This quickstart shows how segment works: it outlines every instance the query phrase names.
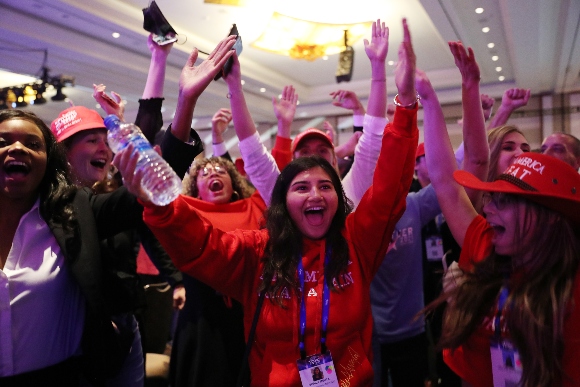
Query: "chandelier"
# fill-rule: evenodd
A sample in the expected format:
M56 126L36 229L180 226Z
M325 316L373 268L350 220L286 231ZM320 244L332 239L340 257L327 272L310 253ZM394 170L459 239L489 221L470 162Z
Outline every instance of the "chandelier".
M345 47L345 31L347 31L349 46L357 41L369 31L373 21L348 24L339 24L321 23L295 18L274 12L265 29L257 40L251 43L252 47L279 54L289 56L295 59L302 59L310 61L326 56L340 53Z

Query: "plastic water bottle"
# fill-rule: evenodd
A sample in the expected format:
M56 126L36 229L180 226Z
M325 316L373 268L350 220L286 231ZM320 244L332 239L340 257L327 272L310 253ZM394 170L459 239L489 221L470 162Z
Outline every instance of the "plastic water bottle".
M175 200L182 190L182 185L181 180L173 170L161 156L155 151L142 132L139 127L131 123L123 123L116 115L110 115L105 118L104 123L108 130L108 141L112 151L116 153L125 148L130 143L134 144L135 149L140 155L135 169L144 171L141 185L151 202L160 206L164 206Z

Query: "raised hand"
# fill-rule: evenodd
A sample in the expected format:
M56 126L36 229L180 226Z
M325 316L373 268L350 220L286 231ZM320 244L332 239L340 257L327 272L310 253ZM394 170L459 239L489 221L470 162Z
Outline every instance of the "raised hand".
M488 94L481 94L481 102L482 108L484 115L484 119L487 120L490 118L493 106L495 102L495 100L487 95Z
M233 62L229 72L224 78L224 80L228 86L229 90L231 92L239 88L241 89L241 68L238 57L236 52L234 51L233 57Z
M147 41L147 45L153 57L154 56L165 57L166 59L169 54L173 45L173 43L169 43L164 45L160 45L153 41L153 34L149 34Z
M399 46L398 55L398 61L395 70L395 81L398 91L398 96L399 102L403 105L410 105L414 102L416 97L415 84L416 62L416 56L413 49L410 33L406 18L402 20L403 29L403 40Z
M366 39L364 39L364 43L365 51L368 57L371 61L384 62L386 58L388 51L389 32L389 28L385 26L385 22L381 22L379 18L377 21L372 23L372 33L370 42Z
M516 110L516 109L526 105L528 103L531 93L530 89L513 88L505 91L503 95L501 104L506 107L508 107L512 110Z
M284 87L281 98L279 100L275 97L272 98L272 102L275 115L278 121L278 129L279 127L278 135L286 138L290 138L290 133L291 125L294 119L298 100L298 95L292 85L288 85Z
M212 140L213 144L218 144L223 142L223 133L226 131L229 124L232 120L232 114L230 109L225 108L221 108L216 112L212 118Z
M347 109L352 110L354 115L364 115L365 111L364 107L354 92L346 90L336 90L338 91L331 92L330 95L333 99L332 104L335 106L341 107Z
M455 42L449 42L450 51L454 57L456 65L461 73L463 82L467 82L471 81L480 82L480 70L475 58L472 48L468 46L467 51L460 40Z
M102 84L97 85L93 83L93 96L94 98L108 115L113 114L120 118L123 122L124 118L124 113L125 105L122 101L121 96L115 92L111 92L112 97L106 94L105 90L106 86Z
M430 81L425 72L421 71L423 70L416 69L415 74L415 87L417 91L421 97L422 104L428 102L437 101L436 95L433 87Z
M236 36L229 36L220 41L219 43L205 60L197 66L195 64L198 57L198 49L194 48L185 66L182 71L180 78L180 94L188 98L197 99L206 88L216 75L223 67L228 58L235 54L231 49L235 42Z

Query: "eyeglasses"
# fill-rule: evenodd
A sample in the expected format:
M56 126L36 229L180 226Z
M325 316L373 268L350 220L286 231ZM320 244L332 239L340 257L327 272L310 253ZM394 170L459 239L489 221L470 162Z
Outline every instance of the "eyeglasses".
M219 165L214 165L210 166L207 166L201 169L200 168L199 175L200 177L205 178L215 173L219 175L225 175L227 174L227 170L223 167Z
M490 192L485 192L482 197L482 203L484 207L492 201L494 205L499 211L505 208L505 207L518 201L518 197L515 195L497 192L489 193Z

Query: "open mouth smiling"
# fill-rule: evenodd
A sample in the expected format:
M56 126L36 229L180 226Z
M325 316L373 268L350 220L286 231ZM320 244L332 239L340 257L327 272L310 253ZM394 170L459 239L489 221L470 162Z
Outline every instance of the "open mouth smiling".
M30 171L30 167L25 163L20 161L12 160L4 164L4 170L8 176L23 176L27 175Z

